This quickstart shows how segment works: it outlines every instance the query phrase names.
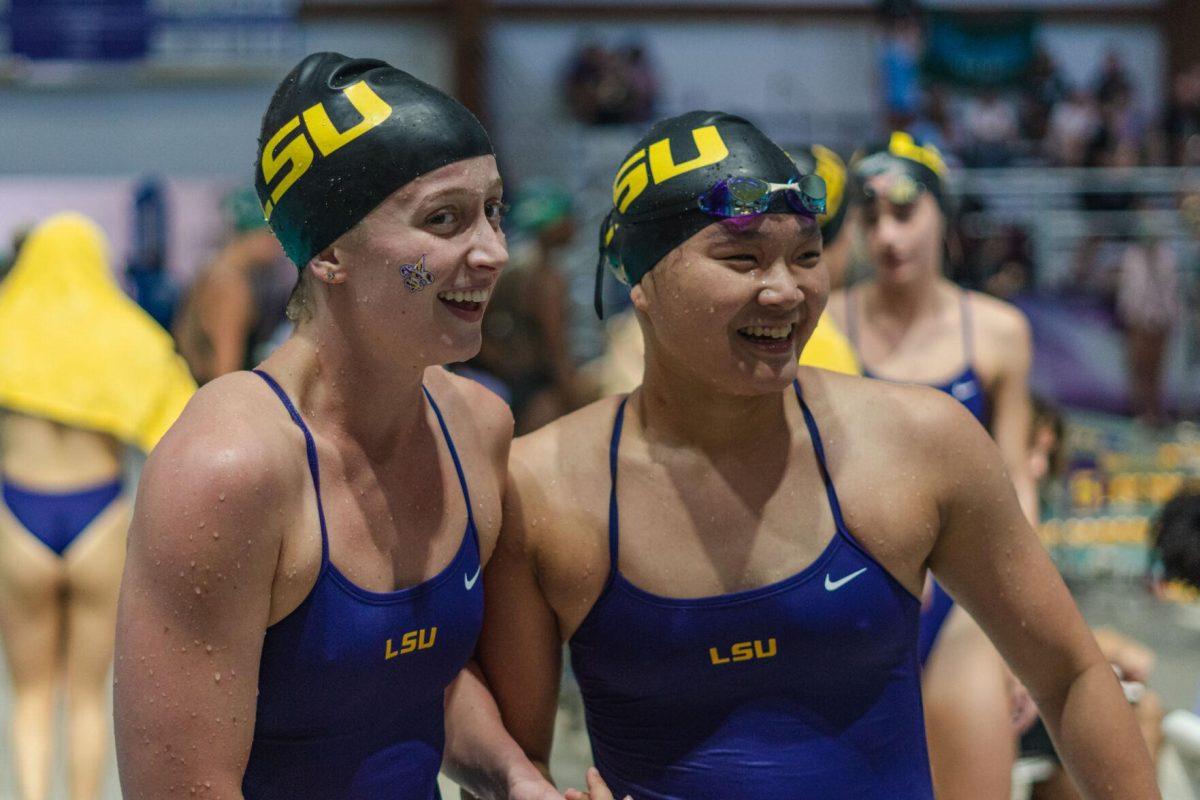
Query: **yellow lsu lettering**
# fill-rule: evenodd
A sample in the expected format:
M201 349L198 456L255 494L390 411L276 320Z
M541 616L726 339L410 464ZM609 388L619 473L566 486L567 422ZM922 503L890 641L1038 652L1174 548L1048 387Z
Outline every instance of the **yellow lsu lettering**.
M947 168L937 148L932 145L921 146L917 144L911 134L903 131L892 132L887 149L894 155L912 160L925 165L937 175L944 178Z
M326 157L383 122L390 116L393 109L364 82L360 81L344 89L342 93L361 116L361 121L344 131L338 131L321 102L315 104L289 120L267 141L261 161L264 180L269 186L278 176L279 180L271 190L269 200L264 207L265 216L269 219L274 207L291 186L309 169L315 158L313 143L322 156Z
M710 662L715 665L759 659L765 659L777 655L777 644L775 638L770 638L765 643L761 640L756 640L736 643L730 646L729 655L722 655L718 647L709 647Z
M631 203L647 188L651 180L658 185L677 176L720 162L730 154L716 126L706 126L692 130L692 137L698 152L697 156L681 163L675 162L669 137L653 143L647 148L636 151L618 170L613 187L613 205L623 214Z
M420 629L407 632L401 637L399 650L395 649L392 639L388 639L385 646L385 660L389 660L395 657L415 651L429 649L434 646L438 630L436 626L429 629Z

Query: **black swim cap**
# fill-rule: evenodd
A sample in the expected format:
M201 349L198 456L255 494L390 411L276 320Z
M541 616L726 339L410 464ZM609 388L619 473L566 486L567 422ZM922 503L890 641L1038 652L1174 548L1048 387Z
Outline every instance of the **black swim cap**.
M263 118L254 183L267 220L291 260L300 267L350 229L394 191L420 176L457 161L495 153L484 128L464 106L439 90L377 59L352 59L338 53L325 52L308 55L284 79L276 91Z
M825 213L817 215L817 220L820 227L824 245L831 245L841 231L848 205L847 200L847 171L845 163L835 151L818 144L810 144L788 151L802 175L815 173L823 179L827 188Z
M626 156L613 182L613 207L600 227L600 257L624 284L635 286L665 255L716 220L699 209L698 198L719 181L732 177L752 177L778 184L800 179L796 166L784 151L750 122L738 116L712 111L695 111L657 122ZM597 287L602 279L602 265L598 265ZM598 290L596 312L602 316Z
M850 165L852 188L855 200L861 202L866 198L865 187L868 180L877 176L887 174L904 175L932 194L944 214L949 213L945 188L945 182L948 176L948 169L940 151L933 144L922 142L905 131L894 131L886 142L865 148L854 155Z

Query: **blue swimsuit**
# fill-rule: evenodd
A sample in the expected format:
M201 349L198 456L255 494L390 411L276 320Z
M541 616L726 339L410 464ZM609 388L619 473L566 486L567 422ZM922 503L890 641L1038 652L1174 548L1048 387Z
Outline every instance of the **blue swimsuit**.
M246 800L430 800L439 796L436 781L444 745L443 692L471 657L482 624L483 608L479 547L466 480L450 434L438 406L426 390L425 395L437 417L460 482L468 520L458 553L438 575L416 586L392 592L370 592L355 585L332 564L321 498L317 457L313 438L286 394L268 374L256 371L274 390L305 437L308 461L316 494L322 541L321 567L312 590L296 610L267 629L263 645L253 745L242 784Z
M974 369L972 329L968 294L963 291L960 301L964 358L965 366L960 374L948 382L931 386L953 397L964 405L981 424L987 426L988 411L986 395L982 381ZM954 605L954 601L935 579L930 600L922 611L919 650L921 664L925 664L936 642L939 633ZM847 334L863 365L863 376L873 378L881 378L866 367L857 344L857 326L849 290L845 293L846 308Z
M582 691L595 763L617 798L629 794L638 800L717 800L775 798L826 800L930 800L933 796L926 748L916 645L919 602L862 547L845 526L825 461L818 429L795 384L795 389L821 471L837 530L815 562L788 579L759 588L708 598L680 599L654 595L626 581L619 568L618 450L626 402L617 411L610 448L609 577L601 595L569 643L572 665Z
M2 493L3 501L13 516L24 528L58 556L62 556L90 524L119 497L123 488L122 480L117 479L86 489L67 492L50 492L23 487L4 478Z

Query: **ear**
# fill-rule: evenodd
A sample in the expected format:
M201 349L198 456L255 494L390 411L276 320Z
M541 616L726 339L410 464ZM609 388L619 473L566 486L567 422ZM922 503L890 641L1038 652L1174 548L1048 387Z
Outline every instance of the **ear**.
M336 249L332 245L317 253L308 263L307 268L318 281L331 285L339 284L345 282L345 270L339 259Z
M646 275L639 283L632 287L630 291L630 297L632 304L636 310L644 314L648 312L649 301L647 297L647 284L651 279L650 275Z

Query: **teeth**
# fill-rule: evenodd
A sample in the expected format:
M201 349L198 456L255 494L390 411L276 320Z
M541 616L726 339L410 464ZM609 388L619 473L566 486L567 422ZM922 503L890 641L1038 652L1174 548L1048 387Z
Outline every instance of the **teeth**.
M741 329L744 333L757 337L780 339L788 338L794 326L791 324L779 326L751 326Z
M487 301L490 295L490 290L484 289L464 291L446 291L438 294L439 298L453 302L470 302L481 303Z

